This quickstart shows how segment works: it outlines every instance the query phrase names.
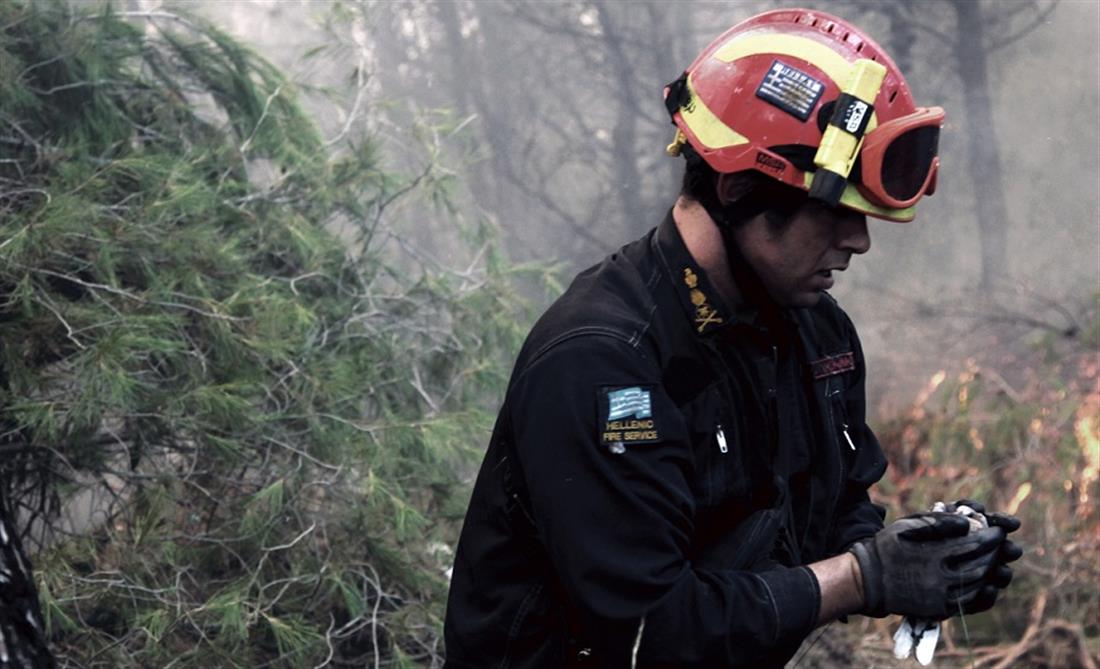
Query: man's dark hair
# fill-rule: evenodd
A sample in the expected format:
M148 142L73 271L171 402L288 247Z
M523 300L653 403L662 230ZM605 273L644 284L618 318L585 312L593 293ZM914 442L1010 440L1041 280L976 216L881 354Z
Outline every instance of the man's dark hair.
M736 227L763 212L771 233L780 233L787 227L793 214L806 200L806 192L752 171L748 171L738 174L754 182L753 187L734 204L723 204L718 197L718 182L720 174L689 148L685 147L685 168L681 184L680 195L701 205L720 223Z
M696 154L688 157L685 162L685 168L681 185L680 195L686 198L707 206L713 201L717 201L717 188L719 173Z

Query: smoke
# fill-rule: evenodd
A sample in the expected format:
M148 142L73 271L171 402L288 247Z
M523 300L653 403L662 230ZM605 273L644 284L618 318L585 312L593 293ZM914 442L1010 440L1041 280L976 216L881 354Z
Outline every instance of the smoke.
M872 249L839 278L835 293L860 328L870 365L869 391L885 411L911 398L934 371L998 349L1025 349L1041 335L1079 329L1100 290L1100 52L1100 4L1079 2L962 2L812 2L808 5L844 16L877 38L903 65L917 104L946 108L937 193L919 204L917 221L905 225L871 221ZM372 102L422 109L448 108L468 124L450 143L448 155L469 191L468 210L498 227L514 259L564 264L563 279L655 225L675 198L680 164L662 153L672 134L660 92L705 44L726 28L771 3L456 3L364 3L371 66ZM258 50L308 83L350 87L301 57L326 36L317 26L343 5L301 2L188 3L257 46ZM401 114L389 114L388 123L402 124Z

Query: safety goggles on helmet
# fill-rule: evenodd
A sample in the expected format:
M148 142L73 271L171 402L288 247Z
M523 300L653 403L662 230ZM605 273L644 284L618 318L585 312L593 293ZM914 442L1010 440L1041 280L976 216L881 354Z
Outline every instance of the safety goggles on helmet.
M904 209L912 206L924 195L934 193L939 162L938 151L939 134L944 118L944 109L937 107L919 109L912 114L883 123L865 135L859 154L860 168L856 188L871 202L890 209Z
M902 222L914 219L916 201L934 192L938 167L938 138L945 114L940 107L917 108L901 71L879 45L855 26L827 13L802 9L780 9L754 16L729 29L705 48L680 77L665 89L665 103L677 131L666 152L701 160L719 174L751 170L800 189L831 206L842 206L882 219Z

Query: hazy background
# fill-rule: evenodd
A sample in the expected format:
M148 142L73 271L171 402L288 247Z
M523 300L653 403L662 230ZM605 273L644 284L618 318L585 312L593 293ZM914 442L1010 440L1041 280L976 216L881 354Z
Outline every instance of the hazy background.
M114 435L115 414L130 417L132 406L113 407L87 436L109 445L108 470L86 455L89 489L130 460L129 492L99 491L106 501L71 498L91 542L53 544L38 563L46 610L74 615L58 646L81 666L157 666L153 659L178 653L173 666L212 666L204 658L243 650L240 663L276 655L290 667L334 649L354 667L371 654L377 666L439 666L445 577L469 488L520 332L581 269L657 225L676 196L684 163L663 153L673 134L660 94L704 46L732 24L783 2L442 2L69 0L122 11L150 37L201 34L187 15L203 15L274 63L294 84L275 79L251 103L302 100L322 131L327 171L355 162L365 201L318 218L346 240L365 233L366 246L346 247L371 273L367 289L345 310L379 348L356 358L368 372L332 357L348 381L327 390L362 398L363 412L338 421L342 428L296 433L280 458L246 444L237 476L226 475L220 439L178 462L172 449L135 469L131 445ZM906 73L918 104L947 108L938 192L921 202L911 225L870 221L873 248L840 277L835 293L859 327L868 357L871 416L892 465L873 493L896 514L927 507L931 500L972 496L1024 519L1019 540L1028 547L1012 590L995 610L947 632L938 666L1096 667L1100 655L1100 570L1095 558L1100 536L1100 215L1100 0L912 0L895 2L802 2L846 18L878 40ZM828 631L802 668L892 666L890 621L864 619ZM245 176L266 204L286 203L279 162L251 156ZM239 143L207 82L187 81L186 102ZM238 531L258 549L295 551L287 561L241 559L235 549ZM274 425L266 399L238 405L238 415ZM59 339L81 343L57 329L53 304L43 300L37 318ZM232 60L239 53L206 37L188 45ZM149 472L162 465L166 474L147 520ZM234 385L204 374L196 386L231 398ZM295 195L302 201L331 197L324 171L318 188ZM195 442L187 410L174 447ZM340 580L318 605L314 579ZM55 446L80 452L81 442L58 430ZM219 521L194 536L198 508ZM222 616L235 617L238 636L221 638ZM209 473L227 495L210 494L203 486ZM142 602L117 590L167 595ZM9 329L39 348L34 330ZM284 598L284 575L303 589ZM88 326L89 343L114 333ZM101 363L99 376L130 380ZM59 367L51 362L36 370L49 380ZM69 392L42 405L66 407ZM286 604L275 622L258 617ZM154 615L168 642L149 631ZM109 580L88 579L89 564ZM248 528L262 514L264 534ZM236 334L252 338L251 319ZM208 433L221 435L221 414ZM95 399L90 380L80 396ZM532 304L516 308L516 292Z
M0 0L0 68L14 75L0 81L5 227L0 282L13 296L0 309L4 371L0 494L24 515L54 647L66 667L442 666L442 614L453 547L521 333L576 272L655 226L673 203L684 163L663 154L673 132L660 93L714 36L774 3L651 2ZM908 76L917 104L947 108L938 190L909 225L871 220L872 249L839 278L836 294L857 322L868 354L871 419L892 467L871 493L896 516L966 495L1021 518L1022 557L1011 589L991 612L947 623L937 666L1095 669L1100 663L1100 189L1100 0L913 0L893 2L809 2L848 19L882 42ZM892 621L862 617L850 625L824 625L793 664L799 668L912 666L892 660ZM251 58L218 30L231 32L263 57ZM320 131L298 115L299 100Z
M977 357L1035 345L1038 336L1076 336L1100 289L1100 49L1100 2L1089 0L928 0L924 2L497 2L487 1L355 3L221 0L163 4L210 17L281 66L303 87L328 87L344 94L363 84L383 138L421 121L460 127L443 141L444 154L468 211L496 225L513 260L557 264L562 280L655 225L674 200L683 164L662 151L673 133L660 94L705 45L729 26L768 7L805 6L842 15L877 39L905 71L917 104L947 108L938 191L920 203L917 221L906 225L871 221L873 249L840 278L834 292L860 328L869 359L871 403L886 415L907 402L935 371ZM416 229L406 231L413 245L444 263L464 263L448 242L447 217L426 208ZM162 4L132 0L129 8L148 11ZM328 46L327 59L304 57L318 46ZM342 49L342 67L333 70L331 49ZM320 119L333 133L342 119ZM411 160L419 147L403 145ZM532 292L537 302L554 296ZM1000 369L1011 382L1014 369Z

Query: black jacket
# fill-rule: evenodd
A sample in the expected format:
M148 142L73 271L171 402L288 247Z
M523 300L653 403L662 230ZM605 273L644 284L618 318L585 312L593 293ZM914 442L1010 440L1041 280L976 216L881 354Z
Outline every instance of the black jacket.
M730 314L688 252L669 215L660 227L584 272L536 324L520 353L471 501L456 555L445 627L448 667L467 669L587 666L610 667L782 667L814 626L820 603L818 583L806 564L836 554L882 527L882 517L865 492L885 471L885 459L865 420L863 357L853 325L828 295L815 308L786 311L782 323L761 327L750 314Z

